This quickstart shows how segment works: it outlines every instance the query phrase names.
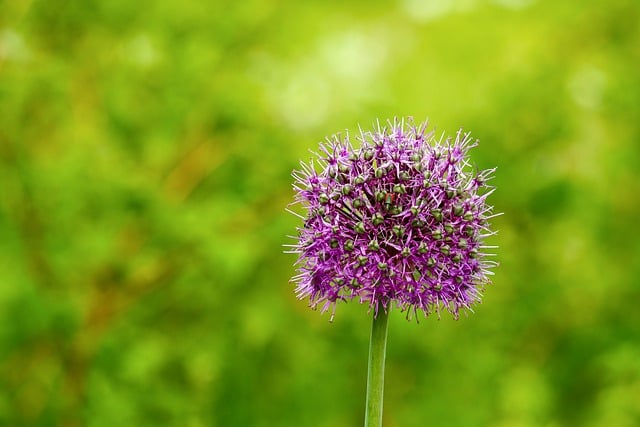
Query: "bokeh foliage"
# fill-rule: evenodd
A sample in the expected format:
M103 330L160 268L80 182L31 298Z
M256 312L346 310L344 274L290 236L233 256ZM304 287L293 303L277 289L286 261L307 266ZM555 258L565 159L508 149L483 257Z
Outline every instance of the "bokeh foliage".
M400 312L391 313L388 353L385 413L386 426L635 426L640 424L640 172L640 4L636 1L448 0L354 1L80 1L6 0L0 3L0 426L350 426L362 423L370 315L358 304L340 305L333 324L295 299L290 279L294 259L281 251L299 222L283 210L292 198L290 172L325 135L396 116L429 117L439 131L454 132L462 125L482 141L472 155L480 167L498 166L494 204L505 215L495 220L500 267L477 313L456 322L445 316L408 324Z

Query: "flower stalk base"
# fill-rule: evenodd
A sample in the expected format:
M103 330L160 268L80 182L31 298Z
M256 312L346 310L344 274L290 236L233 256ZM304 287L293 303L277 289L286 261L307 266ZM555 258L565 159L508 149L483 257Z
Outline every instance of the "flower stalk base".
M365 427L382 427L383 400L385 360L388 323L388 312L382 309L373 317L369 351L368 370L366 401Z

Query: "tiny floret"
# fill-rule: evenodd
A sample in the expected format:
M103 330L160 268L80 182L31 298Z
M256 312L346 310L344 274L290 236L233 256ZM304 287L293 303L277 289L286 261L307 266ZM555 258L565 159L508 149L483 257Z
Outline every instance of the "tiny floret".
M486 200L494 189L487 184L495 169L479 171L469 163L468 152L479 143L461 130L454 137L435 138L434 131L427 131L427 123L416 124L411 119L389 121L386 127L378 125L373 132L361 131L355 144L346 136L335 135L322 144L315 159L293 172L296 201L303 220L290 251L298 255L296 275L293 279L299 299L309 298L310 307L334 313L338 301L356 300L367 305L375 314L394 305L406 312L408 318L421 312L426 316L445 308L457 319L461 310L470 310L474 304L480 302L484 286L490 283L491 268L497 265L485 250L484 239L494 234L487 220L495 216Z

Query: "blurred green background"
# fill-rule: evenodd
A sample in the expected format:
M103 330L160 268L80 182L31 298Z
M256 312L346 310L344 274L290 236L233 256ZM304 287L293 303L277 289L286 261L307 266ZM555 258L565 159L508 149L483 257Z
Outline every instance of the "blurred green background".
M358 303L339 305L334 323L295 299L290 279L295 258L281 251L300 221L283 211L292 198L290 171L327 135L395 116L428 117L439 131L470 130L482 143L471 155L481 168L498 166L493 203L504 215L494 221L500 266L476 313L456 322L447 316L409 323L396 310L389 324L385 426L640 426L640 3L636 0L591 1L479 0L419 1L243 1L7 0L0 2L0 426L354 426L362 424L370 317Z

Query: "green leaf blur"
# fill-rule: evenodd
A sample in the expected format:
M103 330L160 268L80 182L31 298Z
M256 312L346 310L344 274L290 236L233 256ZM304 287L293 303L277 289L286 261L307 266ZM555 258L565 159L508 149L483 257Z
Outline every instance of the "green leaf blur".
M81 1L7 0L0 2L0 426L321 426L334 427L362 425L370 318L363 305L340 304L333 324L295 299L291 278L295 257L281 252L300 221L283 211L293 197L290 173L327 134L370 127L375 120L411 115L451 134L462 126L482 142L471 154L481 169L498 165L492 202L504 216L494 219L499 268L477 312L456 322L445 315L408 323L398 310L390 318L385 403L385 426L623 427L640 425L640 91L640 2L633 0L592 1L492 0L308 1Z

